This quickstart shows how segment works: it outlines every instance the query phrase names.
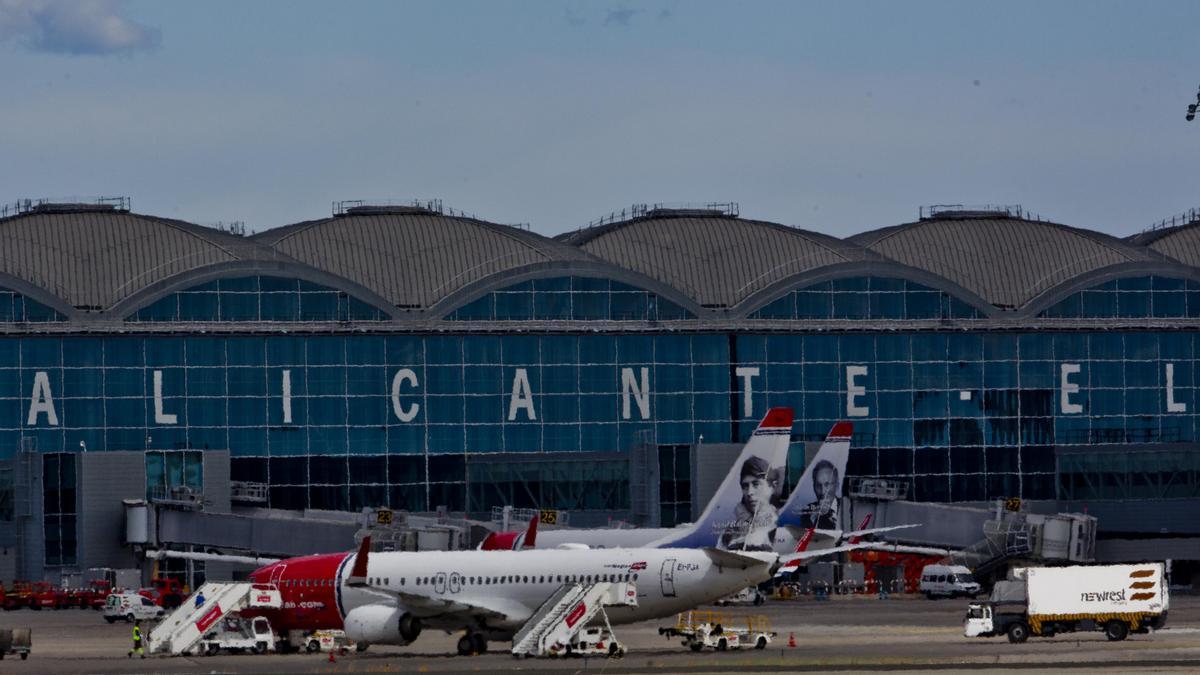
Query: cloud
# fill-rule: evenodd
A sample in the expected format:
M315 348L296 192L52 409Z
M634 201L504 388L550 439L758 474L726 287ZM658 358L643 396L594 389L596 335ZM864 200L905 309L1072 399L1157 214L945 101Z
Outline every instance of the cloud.
M641 10L620 7L620 8L608 10L604 23L605 26L614 25L624 27L630 26L633 16Z
M142 50L154 50L161 43L161 31L157 28L146 26L125 17L122 0L0 0L0 42L15 40L30 50L75 55L96 55L127 54Z

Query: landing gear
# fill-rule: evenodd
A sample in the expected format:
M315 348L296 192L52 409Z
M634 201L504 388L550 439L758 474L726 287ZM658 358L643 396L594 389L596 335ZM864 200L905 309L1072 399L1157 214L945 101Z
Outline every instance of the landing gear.
M477 655L486 653L488 647L486 638L483 634L477 633L466 633L458 640L457 647L457 651L458 655L463 656Z

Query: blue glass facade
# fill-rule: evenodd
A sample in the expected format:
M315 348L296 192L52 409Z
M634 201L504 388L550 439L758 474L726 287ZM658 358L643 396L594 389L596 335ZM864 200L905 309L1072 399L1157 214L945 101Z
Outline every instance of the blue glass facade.
M514 335L454 334L207 336L14 337L0 339L0 458L10 458L26 436L43 452L125 450L230 449L235 479L268 482L273 507L356 508L384 503L421 510L442 504L479 511L501 499L503 491L468 488L468 480L490 480L471 468L473 459L496 453L607 452L628 450L647 432L660 447L745 439L768 406L789 405L796 410L796 435L820 438L837 419L856 423L851 473L911 479L918 500L958 501L1010 496L1055 497L1055 448L1095 443L1195 442L1197 362L1192 331L965 332L546 334ZM673 454L671 476L685 476ZM163 484L174 484L165 457Z
M1145 276L1112 280L1072 294L1042 312L1039 316L1051 318L1200 318L1200 282L1189 280L1159 276Z
M502 320L584 320L637 321L667 321L695 318L689 311L653 293L609 279L582 277L553 277L522 282L489 293L452 311L446 318L450 320L471 321Z
M750 318L790 320L885 320L962 319L978 318L982 315L977 309L946 293L908 280L873 276L846 278L822 282L791 291L752 313Z
M341 291L303 280L263 276L249 276L215 280L170 294L136 311L128 320L136 322L247 322L349 321L380 321L388 318L384 312Z
M38 323L62 321L66 319L60 312L28 298L22 294L0 287L0 323Z

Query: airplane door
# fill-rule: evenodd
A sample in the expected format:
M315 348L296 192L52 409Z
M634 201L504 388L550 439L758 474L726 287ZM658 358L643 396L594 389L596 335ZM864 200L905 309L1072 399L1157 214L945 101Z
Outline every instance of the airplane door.
M676 558L665 559L662 565L660 578L663 597L675 597L676 595L674 584L674 575Z

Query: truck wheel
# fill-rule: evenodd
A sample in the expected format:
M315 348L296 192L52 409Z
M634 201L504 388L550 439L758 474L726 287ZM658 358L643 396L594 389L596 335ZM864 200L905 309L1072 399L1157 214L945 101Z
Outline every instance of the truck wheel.
M264 641L257 641L253 648L253 652L256 654L264 654L267 650L267 643Z
M725 638L721 638L717 644L717 650L722 652L727 651L728 647L728 643Z
M220 648L217 644L213 643L208 645L205 651L207 656L215 656L220 652Z
M1017 621L1010 625L1007 631L1008 640L1012 643L1023 643L1029 638L1029 628L1027 624L1022 621Z
M755 649L762 650L766 648L767 644L767 637L760 635L757 639L755 643Z
M764 602L764 597L760 594L756 594L753 603L756 606L761 606Z
M927 591L925 594L927 599L929 600L933 600L936 598L935 597L932 591Z
M130 623L134 623L135 621L135 617L133 613L130 613L125 616L126 621Z
M1118 641L1123 640L1127 637L1129 630L1128 624L1118 619L1112 619L1106 623L1104 631L1107 638L1111 641Z
M112 624L115 622L116 618L111 616L104 616L105 620L110 624Z
M310 640L306 646L306 651L309 653L314 653L320 650L320 643L316 640Z
M693 652L700 652L703 648L703 643L699 642L691 642L689 646Z
M356 651L360 653L366 652L370 645L366 642L360 642L356 644Z

